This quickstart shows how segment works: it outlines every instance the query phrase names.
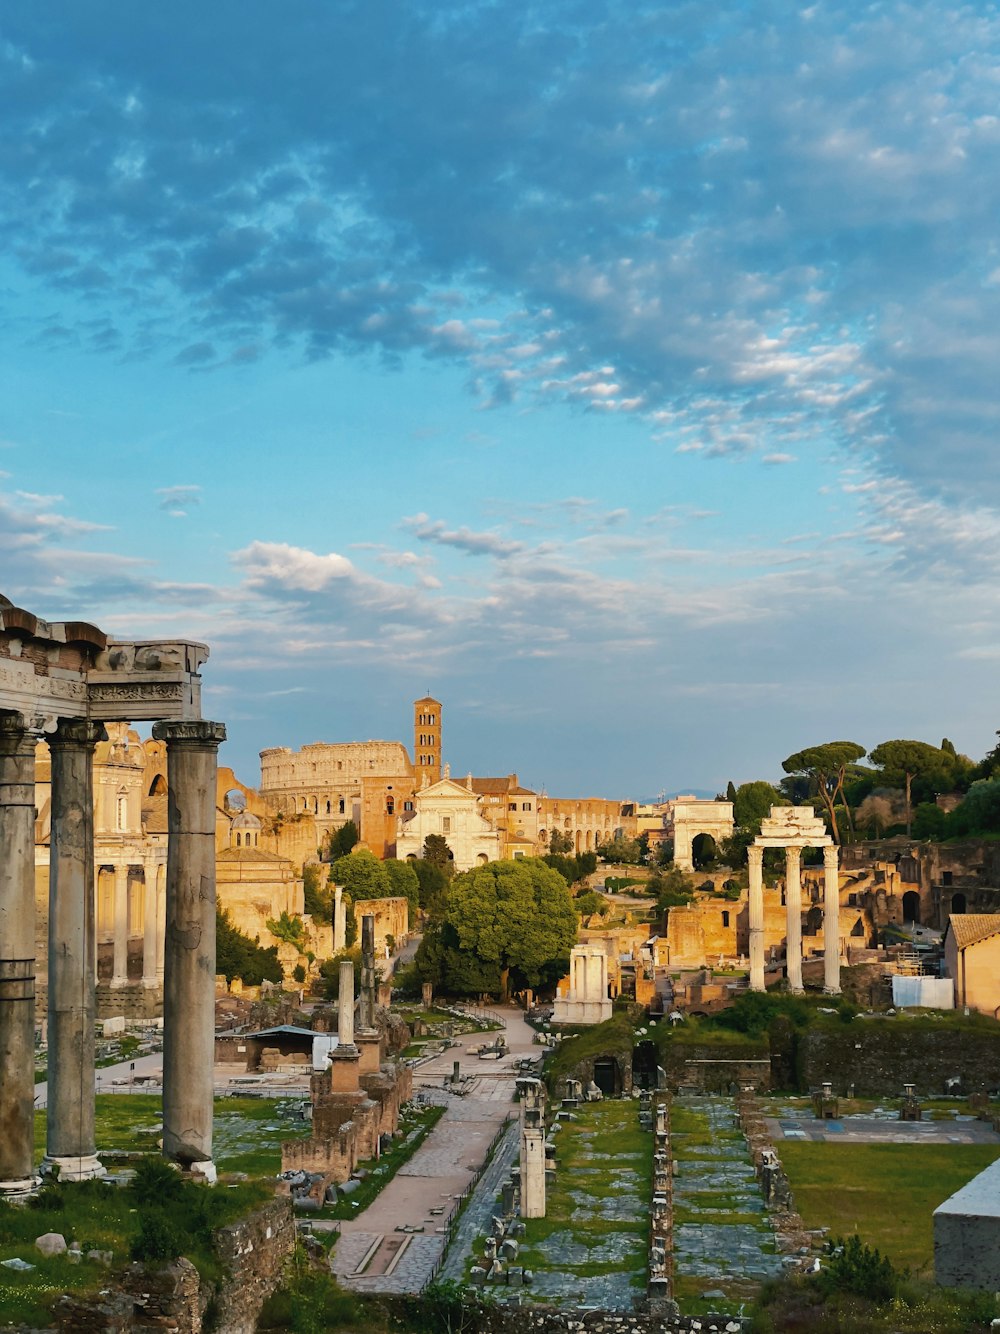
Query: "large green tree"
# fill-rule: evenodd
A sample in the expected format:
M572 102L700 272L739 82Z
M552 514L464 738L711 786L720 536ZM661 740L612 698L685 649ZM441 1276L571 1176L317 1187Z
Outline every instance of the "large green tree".
M392 881L384 863L369 850L362 847L340 858L331 865L330 878L333 883L341 886L355 903L361 900L388 897L392 894Z
M842 802L848 823L848 829L852 830L850 810L844 792L844 780L850 766L865 755L865 747L850 741L836 741L806 748L783 760L782 767L786 774L808 776L814 783L829 817L831 832L836 843L842 842L837 821L837 804Z
M520 984L534 987L544 981L554 981L568 970L569 955L577 935L577 916L565 878L537 858L491 862L456 876L449 889L446 920L454 932L460 949L469 952L484 964L498 967L501 998L507 1000L512 972Z
M350 818L342 825L331 833L329 841L329 855L331 862L349 854L359 842L360 835L357 824Z
M454 865L451 851L444 836L439 834L430 834L425 837L423 848L423 859L440 869L447 877L453 873Z
M956 758L942 749L921 741L897 739L883 742L870 751L869 758L880 769L883 783L887 786L903 787L905 792L906 831L909 838L912 828L912 805L911 792L913 780L921 777L932 787L942 791L950 788Z
M216 910L216 972L225 975L229 982L238 977L247 985L258 985L264 980L280 983L283 976L281 966L277 956L277 947L264 948L240 931L232 922L226 910Z
M784 804L785 800L780 792L770 783L763 781L752 781L740 785L736 790L734 801L734 823L737 827L747 830L755 837L760 831L761 822L769 813L771 806Z
M415 915L420 905L420 883L412 862L389 859L383 863L391 884L391 891L394 896L407 898L409 906L409 917L411 925L415 919Z

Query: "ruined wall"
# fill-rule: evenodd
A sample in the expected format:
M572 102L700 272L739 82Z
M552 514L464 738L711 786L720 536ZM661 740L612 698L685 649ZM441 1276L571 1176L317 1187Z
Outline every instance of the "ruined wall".
M996 1030L971 1028L965 1030L934 1019L890 1020L857 1020L841 1026L811 1029L799 1038L797 1059L800 1087L804 1090L817 1087L825 1080L831 1080L840 1094L852 1083L858 1096L900 1095L904 1083L913 1082L921 1095L944 1094L946 1080L960 1077L962 1093L986 1090L1000 1086L1000 1025Z
M294 1249L296 1236L291 1199L287 1197L274 1200L248 1217L219 1230L216 1234L216 1248L226 1274L217 1292L215 1334L254 1334L261 1309L266 1299L279 1284L284 1263Z
M770 1050L766 1039L731 1044L689 1042L673 1040L663 1046L660 1061L666 1074L668 1086L675 1092L682 1087L708 1093L728 1092L731 1086L748 1084L760 1089L769 1089L771 1085Z

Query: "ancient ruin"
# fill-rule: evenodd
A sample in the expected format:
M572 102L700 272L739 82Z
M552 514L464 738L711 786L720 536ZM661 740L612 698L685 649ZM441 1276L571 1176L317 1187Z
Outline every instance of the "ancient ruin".
M169 791L164 952L163 1146L165 1155L188 1168L200 1163L211 1172L215 945L215 781L217 748L225 736L224 726L201 718L199 669L209 656L205 645L186 641L117 641L85 622L48 623L0 597L0 1058L5 1072L0 1091L0 1194L29 1192L36 1184L32 1162L33 1132L35 1001L35 761L37 740L46 739L51 753L51 829L48 974L49 1091L45 1166L70 1181L102 1174L94 1133L94 1030L96 970L93 755L109 721L154 720L154 736L166 744Z
M608 989L608 965L607 954L603 945L575 945L571 951L568 992L556 995L552 1021L555 1024L598 1024L612 1018L612 1003Z
M749 932L750 986L752 990L765 991L764 955L763 855L765 848L784 848L786 860L785 891L786 912L786 960L788 983L792 992L802 993L802 929L801 852L804 847L822 847L824 860L824 893L823 916L824 942L824 991L830 994L840 993L840 958L838 852L822 820L810 807L772 806L748 852L749 878Z

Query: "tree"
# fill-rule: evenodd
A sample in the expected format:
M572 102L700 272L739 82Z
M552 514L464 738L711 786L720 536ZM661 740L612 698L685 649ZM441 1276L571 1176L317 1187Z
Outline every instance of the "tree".
M216 911L216 972L225 975L228 982L239 976L246 985L259 985L264 980L280 983L283 977L282 969L277 957L277 947L262 948L257 941L252 940L234 926L226 910Z
M737 789L731 779L727 785L725 800L734 803L737 798Z
M410 863L418 880L419 890L419 907L432 918L439 918L443 915L445 891L449 882L443 870L432 862L421 858Z
M1000 778L974 782L964 800L947 818L945 832L948 837L1000 832Z
M423 859L442 870L446 876L450 876L454 870L453 856L445 838L439 834L428 834L425 839L423 849Z
M498 968L501 999L506 1001L512 971L522 985L535 987L544 980L554 981L568 969L569 954L577 936L577 915L565 879L537 858L492 862L455 876L448 894L447 921L457 937L459 948Z
M922 840L938 840L944 837L947 825L947 815L934 801L918 804L913 815L913 837Z
M571 834L558 829L553 829L549 835L548 848L550 854L571 854L574 850L573 838Z
M359 849L333 862L330 869L330 879L336 885L342 886L355 904L360 900L389 897L392 890L392 883L385 864L366 848Z
M938 783L942 790L951 786L951 778L954 760L946 752L927 743L910 740L889 740L873 748L869 756L872 762L882 770L884 781L895 786L903 786L905 791L905 812L907 837L911 836L912 824L911 786L914 778L922 777L932 784Z
M331 862L348 855L359 842L360 834L357 826L353 819L349 819L341 826L331 833L329 843L329 855Z
M311 863L303 867L304 912L317 920L327 922L331 919L333 895L323 881L323 871L319 864Z
M782 795L771 783L759 780L741 784L733 796L734 813L734 824L739 828L747 831L755 837L760 833L761 822L769 813L771 806L785 804Z
M613 839L597 848L597 855L604 863L635 865L640 865L643 855L640 840L622 837Z
M283 910L278 919L267 919L266 924L267 928L274 937L292 945L298 950L300 954L305 954L308 946L303 919L297 915L289 915L287 911Z
M407 898L409 907L409 917L412 924L420 905L420 883L412 862L389 859L383 863L391 884L391 892L394 896Z
M853 833L849 806L843 792L845 776L849 766L865 755L865 748L851 741L837 741L807 748L788 757L781 765L787 775L806 775L815 781L819 795L827 811L834 840L838 845L842 841L837 821L836 809L838 798L843 802L849 829Z

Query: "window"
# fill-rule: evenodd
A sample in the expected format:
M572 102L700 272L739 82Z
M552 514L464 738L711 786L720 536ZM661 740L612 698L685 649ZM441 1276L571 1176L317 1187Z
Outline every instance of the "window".
M403 806L404 812L412 812L414 808L412 800L404 801Z
M123 791L117 796L116 807L116 828L120 831L125 831L128 827L128 802L126 793Z
M728 928L730 924L730 912L725 909L722 913L722 925L724 928Z
M449 833L451 830L451 818L446 816L442 818L443 833Z
M386 802L386 813L390 815L394 814L394 801L393 797L389 796Z
M522 859L524 856L524 852L515 850L513 854L513 859Z
M942 886L951 886L953 882L953 872L949 871L944 871L942 874Z
M345 801L343 797L340 797L338 805L338 810L341 814L345 813Z
M508 805L508 810L516 812L517 808L517 802L509 802Z
M523 802L521 807L522 811L531 811L532 807L531 802Z

